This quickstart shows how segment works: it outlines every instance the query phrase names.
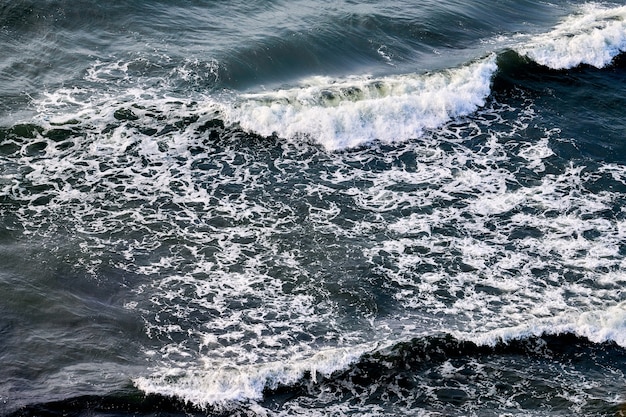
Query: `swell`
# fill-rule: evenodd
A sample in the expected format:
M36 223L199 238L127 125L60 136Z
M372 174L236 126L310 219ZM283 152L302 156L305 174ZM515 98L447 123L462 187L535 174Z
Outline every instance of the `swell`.
M466 415L476 411L485 413L489 410L534 413L541 411L557 414L575 409L584 414L611 415L619 410L621 404L605 391L618 390L626 368L626 352L612 342L597 344L571 334L545 335L498 343L494 346L479 345L445 335L419 338L397 344L388 349L365 355L360 361L349 368L317 383L303 382L297 387L285 388L282 392L268 393L265 404L270 408L278 403L285 407L285 402L298 402L301 397L312 397L326 406L339 398L347 402L363 404L382 404L385 413L398 416L410 410L441 412L447 415ZM619 379L601 375L620 375ZM273 401L272 395L282 395ZM286 393L293 396L285 401Z
M518 87L544 92L550 89L549 81L567 80L572 72L584 74L594 70L611 71L624 65L624 51L626 47L626 7L609 8L595 5L584 7L550 31L518 41L513 38L505 42L506 48L443 70L379 76L359 75L343 77L320 76L305 78L294 85L269 91L244 94L235 91L221 92L213 88L238 71L239 64L265 66L280 79L288 79L285 68L321 60L313 44L327 44L329 48L345 48L329 42L330 28L309 38L296 34L272 46L273 38L261 37L259 48L235 52L225 62L185 61L178 67L172 64L164 71L141 57L129 62L98 62L87 70L85 87L64 88L45 94L33 103L44 121L35 123L40 131L58 129L46 125L46 119L65 124L72 109L78 116L78 129L84 120L101 122L100 128L105 133L125 122L150 136L164 133L172 123L163 120L174 106L187 107L192 111L182 118L218 119L225 125L265 137L274 136L291 140L307 139L331 150L357 147L376 141L389 143L418 138L450 121L472 115L492 97L505 102ZM410 22L397 23L400 27L391 27L387 18L378 21L375 14L364 14L369 17L361 25L379 27L382 32L421 30ZM191 94L196 100L168 100L167 95L185 90L184 85L197 87L210 85L209 91ZM373 46L381 59L389 58L384 42ZM329 55L359 60L354 54L338 49ZM137 74L152 72L165 79L155 83L163 87L154 89L155 80ZM160 106L161 115L150 118L156 112L143 110ZM269 81L271 77L261 76L255 83ZM429 35L419 35L428 43ZM111 85L118 85L122 90L111 89ZM94 94L94 87L105 87ZM356 47L360 52L371 47ZM342 19L362 19L354 16ZM127 118L120 110L129 112ZM416 51L416 44L408 47ZM287 26L280 31L291 31Z
M555 69L538 63L518 51L511 49L507 49L498 54L497 62L498 70L492 81L492 93L501 96L505 100L508 95L515 95L514 90L522 90L535 93L535 97L544 94L554 83L569 86L575 83L577 79L591 78L619 72L626 67L626 53L622 52L614 56L608 64L601 68L596 68L590 65L582 63L572 68L559 68Z
M265 388L259 405L270 414L297 404L302 407L327 406L338 401L355 404L381 403L392 415L401 404L404 411L415 409L436 411L447 410L448 415L460 415L475 408L533 412L541 410L559 413L571 410L575 404L581 412L602 415L612 415L623 409L623 404L606 395L606 390L620 388L614 385L626 373L626 350L612 342L595 343L571 333L533 336L499 342L491 346L458 339L448 334L419 337L368 353L347 367L327 375L313 374L307 371L291 384ZM239 415L255 415L256 406L246 401L223 404L200 404L156 393L147 394L130 387L125 390L101 396L83 396L45 403L27 405L9 412L6 416L117 415L208 415L212 416ZM588 387L579 391L577 398L566 398L570 383ZM583 374L587 375L583 384L578 378ZM559 375L563 370L567 371L566 376ZM606 386L598 387L596 382Z
M391 381L394 375L404 372L411 372L435 366L451 359L461 359L469 361L473 359L488 360L489 357L501 356L546 358L551 360L567 362L575 359L588 366L602 365L607 366L615 365L622 370L626 370L626 350L612 341L597 343L572 333L551 334L547 332L536 336L522 337L509 340L501 340L492 345L482 344L467 340L458 339L449 334L420 337L397 343L388 348L365 354L360 360L346 369L334 374L324 381L338 381L360 375L359 382L364 385L372 385L382 380Z
M0 27L8 32L5 42L12 46L3 70L18 78L27 67L31 82L29 90L53 85L94 57L105 59L109 56L130 60L138 55L154 64L152 70L158 74L158 66L190 57L220 60L222 87L245 88L283 82L313 74L342 74L369 71L380 73L395 67L403 71L433 69L428 64L472 47L479 39L519 30L521 14L536 23L543 19L537 16L551 16L549 7L541 6L531 14L527 13L530 2L509 3L495 10L486 2L476 2L470 7L457 4L412 6L409 14L401 1L382 5L353 4L317 4L313 7L305 2L250 2L245 5L232 5L215 2L118 2L114 5L100 5L90 1L70 2L61 0L41 2L24 0L0 5ZM142 53L148 44L153 51ZM44 78L41 73L52 72ZM72 60L72 68L65 63Z
M552 15L545 5L535 6L533 13L527 13L531 2L517 2L513 4L504 4L495 9L487 2L475 2L471 5L438 3L431 5L426 2L408 13L401 3L389 2L389 4L342 4L338 10L324 7L308 13L293 12L288 21L293 23L275 22L280 30L262 32L245 45L221 51L217 58L224 63L221 79L225 86L237 89L251 89L259 84L280 86L298 79L316 74L339 77L366 71L378 77L391 72L397 74L438 69L448 66L456 66L485 53L485 48L477 45L478 40L491 38L500 33L508 33L523 29L520 15L536 24ZM264 22L257 22L263 28Z
M509 82L533 80L542 81L542 76L567 78L566 71L589 67L601 69L620 64L623 60L620 56L626 49L626 7L611 8L593 4L584 6L548 32L516 41L512 39L505 50L497 53L497 67L489 56L454 68L423 74L408 74L385 77L354 77L343 79L314 78L306 80L293 89L281 89L268 93L242 96L234 105L224 109L225 119L239 124L244 130L266 136L275 134L280 137L311 137L329 149L350 148L377 140L384 142L400 141L421 136L428 130L437 128L449 121L469 115L484 105L494 86L500 89ZM388 93L372 95L370 85L381 86Z
M139 94L125 98L113 96L97 101L79 102L73 117L62 110L70 103L75 106L77 102L73 97L51 97L50 104L41 103L45 115L58 105L62 106L60 114L0 128L0 154L8 157L45 155L49 150L64 151L73 148L81 138L96 135L109 135L122 129L146 137L158 137L186 133L215 140L227 137L238 132L285 139L306 138L331 150L354 147L377 140L392 142L415 138L454 119L469 116L491 99L504 103L519 96L519 91L531 92L537 98L561 84L566 90L575 79L589 79L609 73L617 73L626 66L626 53L618 54L605 69L597 69L584 64L572 69L552 69L537 63L512 49L508 49L491 58L463 67L439 73L378 78L360 77L337 79L318 77L308 79L301 87L267 93L233 96L201 102L151 98L143 99Z
M507 395L537 396L533 407L540 407L541 399L552 399L556 390L566 397L569 384L577 384L580 376L593 381L582 385L576 394L583 403L601 395L604 407L615 401L613 394L607 396L603 386L598 393L596 389L603 384L620 387L626 375L626 336L623 330L624 304L601 311L583 313L578 317L565 317L535 321L527 325L469 334L444 332L391 342L324 351L302 361L259 364L236 369L227 367L207 373L190 369L171 369L162 376L135 379L134 384L145 393L171 396L209 410L223 410L257 401L271 408L276 398L316 397L321 403L339 398L378 403L390 402L387 393L397 393L395 400L407 404L417 401L426 407L442 399L421 397L423 389L434 392L452 387L469 403L475 401L476 390L488 392L500 383ZM505 396L499 390L488 400L496 404L505 401ZM554 403L555 409L573 406ZM524 389L527 385L540 387L533 391ZM436 369L442 375L436 376L431 375ZM561 378L552 383L544 383L554 378Z

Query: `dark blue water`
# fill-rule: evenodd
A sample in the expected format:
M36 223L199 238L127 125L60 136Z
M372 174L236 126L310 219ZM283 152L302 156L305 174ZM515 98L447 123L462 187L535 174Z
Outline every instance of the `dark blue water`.
M0 412L8 416L242 415L485 416L623 415L626 411L626 211L626 6L572 1L434 2L218 2L201 0L160 2L22 1L0 2Z

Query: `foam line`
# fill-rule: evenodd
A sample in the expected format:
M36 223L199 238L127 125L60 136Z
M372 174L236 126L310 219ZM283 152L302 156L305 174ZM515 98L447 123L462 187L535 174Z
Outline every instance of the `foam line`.
M179 369L175 368L163 369L152 377L141 377L134 380L135 385L143 392L175 397L200 407L211 407L224 408L245 402L262 400L265 389L275 389L281 386L292 386L299 382L308 371L314 382L318 374L326 377L355 363L366 353L383 350L391 345L390 341L388 345L365 344L351 348L329 349L318 353L307 359L284 362L274 362L245 366L224 366L217 369ZM481 346L494 346L516 340L521 340L544 335L556 335L569 333L586 338L595 343L614 342L626 349L626 302L605 309L583 312L578 315L569 314L538 320L512 327L502 328L483 333L450 332L458 340L469 341Z

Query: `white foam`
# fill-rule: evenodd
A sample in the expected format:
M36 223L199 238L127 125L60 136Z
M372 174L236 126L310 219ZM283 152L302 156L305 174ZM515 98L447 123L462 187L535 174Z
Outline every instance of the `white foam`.
M620 53L626 51L626 6L609 8L593 3L582 7L580 13L568 17L550 32L536 36L528 43L519 49L520 54L527 56L535 62L553 69L566 69L575 67L582 64L587 64L598 68L602 68L610 64L614 57Z
M354 147L376 140L387 142L399 141L421 136L425 130L436 128L457 117L470 114L483 105L490 92L491 78L497 67L495 56L490 57L460 68L436 73L403 75L376 79L365 77L355 77L343 80L318 77L307 80L302 87L266 93L245 95L240 102L223 110L226 119L232 123L237 123L244 129L264 136L277 135L284 138L309 137L331 150Z

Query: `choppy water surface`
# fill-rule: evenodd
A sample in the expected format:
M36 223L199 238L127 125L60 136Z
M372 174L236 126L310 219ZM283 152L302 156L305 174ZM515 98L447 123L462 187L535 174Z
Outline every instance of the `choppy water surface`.
M626 155L624 114L626 91L626 7L610 3L555 2L444 3L374 2L138 2L101 5L88 2L0 2L0 375L0 413L7 415L424 415L622 415L626 377L626 307L623 289L626 278Z

